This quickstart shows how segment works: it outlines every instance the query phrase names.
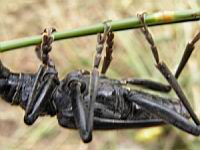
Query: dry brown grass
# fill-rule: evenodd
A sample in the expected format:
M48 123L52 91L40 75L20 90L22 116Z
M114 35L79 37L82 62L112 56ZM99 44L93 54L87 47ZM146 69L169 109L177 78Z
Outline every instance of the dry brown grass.
M170 127L166 128L159 128L144 130L123 130L100 132L95 132L92 143L85 145L80 139L77 131L73 131L61 128L57 123L56 118L41 118L31 127L24 125L23 120L24 112L19 108L11 106L0 100L0 149L17 149L21 150L46 149L50 150L59 149L101 150L108 149L112 150L135 149L139 150L152 149L162 149L166 150L175 149L189 149L194 150L198 148L200 139L188 135L180 131ZM198 8L200 4L198 0L183 1L179 0L145 0L141 1L131 0L103 0L99 1L95 0L89 0L85 1L77 0L26 0L8 0L6 1L0 0L0 41L13 39L38 34L47 26L54 26L60 31L98 23L110 19L115 20L134 16L139 12L151 12L166 10L180 10ZM107 75L117 78L132 76L151 78L164 81L162 77L154 67L150 51L146 42L144 42L144 38L138 30L132 31L127 31L116 33L114 57L111 68ZM92 56L95 48L96 36L66 40L54 43L54 49L51 55L58 69L61 78L70 71L75 69L82 68L90 69L92 65ZM153 34L159 49L162 59L166 61L173 70L180 59L186 44L198 30L199 24L198 22L180 24L163 26L151 28ZM182 86L190 99L193 99L193 105L198 115L200 114L200 101L199 103L200 91L200 56L197 51L191 59L180 80ZM0 54L0 58L4 64L16 72L36 72L40 63L36 57L32 47Z

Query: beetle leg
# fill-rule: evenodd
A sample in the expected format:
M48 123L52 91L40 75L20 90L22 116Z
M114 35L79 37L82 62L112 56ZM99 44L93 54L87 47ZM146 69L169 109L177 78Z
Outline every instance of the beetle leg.
M51 63L52 63L50 58L49 57L48 53L51 51L52 47L51 45L54 39L53 35L52 34L52 33L57 31L56 30L55 28L45 28L42 35L42 40L41 44L40 44L35 47L35 50L37 57L44 63L42 64L49 65L50 67Z
M104 24L104 31L103 35L99 34L97 35L97 39L96 54L94 59L93 68L91 72L90 78L89 91L89 103L87 117L86 126L88 133L89 133L86 141L88 141L92 139L92 133L91 133L93 129L93 125L94 109L94 104L96 100L96 97L98 88L99 72L98 70L101 59L101 55L103 50L105 41L107 36L110 31L111 28L105 23Z
M41 44L37 44L39 45L36 45L35 50L36 55L40 61L41 59L42 61L42 55L41 48Z
M200 135L200 126L192 123L185 117L171 109L166 105L163 105L159 103L154 99L144 95L144 94L131 91L128 95L127 98L128 100L133 102L137 104L143 108L150 113L154 114L167 123L169 123L175 126L184 131L197 136Z
M198 118L194 112L189 102L188 101L188 100L181 88L175 77L171 72L167 66L164 62L162 62L158 64L157 65L158 70L162 73L165 78L171 86L179 98L182 102L189 113L194 122L198 125L200 125L200 122Z
M175 75L176 78L178 78L185 66L188 61L188 60L192 53L195 47L195 43L200 39L200 32L198 32L194 37L191 42L189 42L186 46L185 51L184 49L184 53L177 69Z
M103 130L112 129L123 129L138 128L153 127L163 125L166 123L161 119L159 117L159 119L141 120L143 119L139 120L126 120L116 119L102 118L98 117L94 117L95 125L94 124L96 130L97 129L102 129L100 130L105 129Z
M90 130L88 130L87 123L86 109L83 104L83 97L81 93L81 83L79 82L73 82L69 85L71 90L71 91L70 95L72 104L72 108L74 116L74 118L77 129L79 129L80 135L83 141L86 143L90 142L92 140L92 136Z
M54 90L55 86L59 81L57 77L57 72L48 55L52 48L51 43L52 45L53 39L52 33L56 30L53 28L46 28L43 33L42 38L42 42L40 45L36 46L36 50L39 50L35 52L40 56L38 56L40 60L41 59L43 63L40 67L38 73L37 73L35 81L26 106L25 114L24 118L24 122L29 125L33 124L41 112L42 106L47 103L50 98L51 98L51 94ZM51 108L54 109L54 108L51 104L51 102L49 102ZM52 113L54 113L54 110L52 110Z
M106 51L106 56L104 58L103 64L101 72L101 74L106 74L106 72L108 69L112 60L113 45L114 33L113 33L110 31L107 36L106 44L107 42Z
M126 85L127 84L140 86L142 87L156 91L163 92L169 92L171 90L171 86L169 85L168 85L158 82L146 79L134 78L127 78L129 79L121 80L120 81L121 83Z
M141 29L147 40L151 46L151 48L154 58L156 62L156 66L157 68L162 74L166 79L173 89L185 107L189 113L194 122L198 125L200 125L200 122L193 110L185 95L182 90L176 79L176 78L171 72L165 63L159 60L159 57L157 47L156 47L153 39L152 36L149 31L146 24L145 23L144 18L144 14L140 15L138 15L139 20L140 18L141 23L143 26L143 28Z
M46 67L41 65L37 74L32 90L29 96L28 102L26 108L25 113L25 117L23 118L26 118L31 112L36 102L35 99L36 101L35 96L36 98L36 93L38 89L38 87L39 87L44 73L46 69ZM24 121L27 122L28 125L28 121ZM25 119L23 120L28 120L26 119ZM34 98L34 102L33 100Z
M54 77L55 76L50 76L46 82L41 82L43 83L37 82L35 82L33 89L29 97L28 102L26 109L24 118L24 122L28 125L32 125L41 113L46 109L46 105L49 104L51 104L50 100L53 92L57 83L55 82L57 82ZM55 108L51 105L50 105L51 109L50 115L56 114L55 113ZM38 74L38 79L43 78L43 74Z

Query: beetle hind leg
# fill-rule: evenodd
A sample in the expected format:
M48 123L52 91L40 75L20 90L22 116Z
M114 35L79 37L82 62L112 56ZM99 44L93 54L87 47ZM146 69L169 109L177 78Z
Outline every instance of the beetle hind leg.
M185 51L184 49L184 53L179 64L175 74L175 77L178 78L185 66L188 61L188 60L190 57L192 53L195 48L195 44L198 40L199 42L200 36L200 32L198 32L193 38L186 46Z
M156 66L157 68L165 78L168 82L171 87L175 92L177 96L178 96L180 100L183 104L189 113L191 117L195 123L196 125L200 125L200 122L198 118L194 112L189 102L181 88L178 82L177 81L176 77L173 75L168 67L165 63L166 62L160 61L160 60L157 48L155 44L151 34L148 29L144 19L144 14L140 14L142 15L138 15L138 17L142 25L143 26L141 30L151 47L151 50L153 54L154 58L156 62Z
M155 91L163 92L166 93L170 91L171 90L171 86L169 85L168 85L158 82L147 79L135 78L127 78L129 79L121 80L120 79L121 84L126 85L128 84L129 85L141 86L141 87Z
M177 112L177 109L176 111L171 108L170 107L166 102L160 99L160 100L157 98L155 99L149 96L142 93L134 92L130 92L127 96L127 100L128 100L137 104L147 111L148 112L157 116L165 122L171 124L180 129L193 135L198 136L200 135L200 126L193 123L188 120L188 115L183 112ZM180 107L182 107L181 104Z

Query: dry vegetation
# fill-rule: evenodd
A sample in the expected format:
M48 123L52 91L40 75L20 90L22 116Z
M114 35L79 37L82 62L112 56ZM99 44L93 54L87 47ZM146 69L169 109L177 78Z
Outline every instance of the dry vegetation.
M24 112L19 108L11 106L0 100L0 149L12 149L23 150L46 149L50 150L59 149L102 150L106 149L113 150L125 150L130 149L145 150L150 149L154 150L159 149L169 150L174 149L185 149L196 150L200 145L200 139L189 135L169 126L156 128L135 130L123 130L99 132L95 132L92 143L85 145L80 139L77 131L70 130L61 128L57 123L56 118L41 118L31 127L26 126L23 122L23 118ZM0 0L0 41L39 34L46 26L54 26L60 31L98 23L110 19L115 20L134 16L139 12L145 11L150 13L165 10L181 10L197 8L200 6L200 2L196 0L183 1L179 0L146 0L141 1L131 0L103 0L99 1L95 0L89 0L85 1L79 0L26 0ZM137 30L129 31L120 32L116 33L114 54L114 58L111 68L107 75L117 78L123 78L131 76L150 78L164 81L162 77L156 69L148 46L144 39L143 35ZM92 56L95 48L96 36L90 36L81 38L66 40L54 43L54 48L51 55L58 69L61 78L70 71L75 69L84 68L90 69L92 65ZM167 62L172 70L174 70L182 54L186 44L198 30L199 26L199 22L190 22L181 24L161 26L150 28L153 34L163 60ZM190 99L196 112L200 117L200 103L199 99L200 95L200 56L196 50L179 81ZM14 72L36 72L40 63L37 59L33 50L35 48L31 47L8 52L0 54L1 61ZM197 49L200 48L198 43Z

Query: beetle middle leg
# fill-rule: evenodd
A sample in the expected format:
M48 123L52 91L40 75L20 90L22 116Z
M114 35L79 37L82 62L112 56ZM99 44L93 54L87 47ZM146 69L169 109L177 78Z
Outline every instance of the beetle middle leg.
M166 92L165 93L170 91L171 90L171 86L169 85L168 85L158 82L146 79L136 78L127 78L129 79L121 80L120 79L121 84L125 84L126 85L128 84L132 85L141 86L141 87L156 91L162 92Z
M106 56L104 60L104 64L102 68L102 73L104 74L108 68L111 61L112 47L113 43L112 41L114 37L113 33L109 32L111 28L106 24L108 23L104 23L104 32L103 34L99 33L97 36L97 40L96 53L94 60L93 67L90 76L89 88L89 92L88 97L89 95L89 101L88 106L86 109L84 104L83 106L83 99L81 91L82 83L79 81L73 81L70 85L71 90L72 106L73 111L76 125L79 130L82 140L86 143L91 141L92 139L92 135L94 116L94 104L96 100L96 97L98 88L99 72L98 70L101 59L102 52L107 38L107 51Z
M88 121L88 128L90 132L91 132L93 128L94 114L94 104L96 100L96 97L98 88L99 72L98 70L102 55L102 50L103 52L105 42L107 42L106 52L106 57L105 55L104 62L102 68L102 72L103 74L106 73L112 59L112 51L114 34L111 31L111 27L106 23L108 22L104 22L104 32L102 36L102 34L98 34L97 37L97 43L96 52L94 60L93 67L90 77L89 92L89 96L90 100L89 102ZM107 38L107 41L106 40Z
M195 123L196 125L200 125L200 122L193 110L185 95L182 90L176 79L176 78L171 72L165 63L166 62L160 61L160 60L157 48L154 43L154 41L151 34L150 33L144 20L144 14L140 15L138 15L139 20L140 18L141 23L143 26L143 28L141 29L151 47L151 50L153 54L154 58L156 62L156 66L157 68L162 74L171 86L172 88L175 92L185 107L189 113L191 117Z

